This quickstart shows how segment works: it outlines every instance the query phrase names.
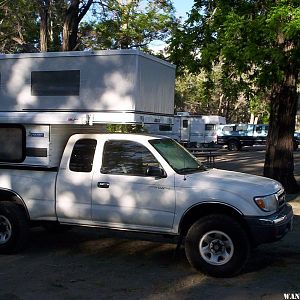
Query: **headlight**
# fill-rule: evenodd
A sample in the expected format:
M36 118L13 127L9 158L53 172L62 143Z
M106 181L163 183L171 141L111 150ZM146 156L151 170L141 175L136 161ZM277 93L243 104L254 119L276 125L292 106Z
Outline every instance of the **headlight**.
M254 198L254 200L258 207L264 211L269 212L277 210L278 206L278 202L276 193L271 195L265 196L259 196Z

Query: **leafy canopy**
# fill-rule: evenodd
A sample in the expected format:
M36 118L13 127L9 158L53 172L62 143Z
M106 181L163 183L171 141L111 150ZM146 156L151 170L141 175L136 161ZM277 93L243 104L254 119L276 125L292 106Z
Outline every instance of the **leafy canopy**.
M221 63L225 74L233 73L235 77L242 76L249 82L254 83L261 88L269 88L274 82L280 82L284 76L287 64L292 63L298 70L300 66L300 12L299 1L270 1L266 0L260 1L239 0L207 1L196 0L193 8L187 21L182 28L177 30L171 43L170 51L172 60L179 65L188 65L192 71L202 68L210 71L216 63Z
M100 49L114 49L138 47L147 51L149 43L155 40L165 40L170 33L170 29L173 25L175 21L175 10L170 0L145 0L125 1L109 0L107 1L102 1L101 10L94 11L94 21L86 23L81 26L81 30L84 38L84 43L87 48Z

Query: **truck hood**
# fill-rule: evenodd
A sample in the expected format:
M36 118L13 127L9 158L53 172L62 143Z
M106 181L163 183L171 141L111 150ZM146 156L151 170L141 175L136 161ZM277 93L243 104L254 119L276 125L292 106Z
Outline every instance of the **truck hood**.
M190 174L185 176L185 180L183 182L180 186L188 188L195 188L201 190L211 190L226 191L232 193L237 194L241 197L245 198L259 196L269 195L277 192L282 189L282 185L278 182L274 180L260 176L252 175L238 172L228 171L217 169L211 169L211 170L199 173Z

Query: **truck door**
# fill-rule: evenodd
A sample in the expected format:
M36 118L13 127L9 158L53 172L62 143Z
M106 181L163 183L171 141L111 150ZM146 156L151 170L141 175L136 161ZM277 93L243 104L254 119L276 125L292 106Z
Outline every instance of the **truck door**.
M95 170L92 185L92 217L93 221L109 227L135 229L144 229L158 231L170 231L173 225L175 209L175 200L174 177L172 176L165 178L156 178L152 176L147 176L147 167L160 167L160 165L152 153L143 145L134 141L122 140L107 140L104 146L101 169Z
M56 208L58 219L63 222L80 223L91 223L91 204L92 200L91 195L92 169L94 156L97 140L90 138L82 138L77 140L72 149L66 149L66 153L71 153L71 157L64 155L58 175L57 180L56 193Z

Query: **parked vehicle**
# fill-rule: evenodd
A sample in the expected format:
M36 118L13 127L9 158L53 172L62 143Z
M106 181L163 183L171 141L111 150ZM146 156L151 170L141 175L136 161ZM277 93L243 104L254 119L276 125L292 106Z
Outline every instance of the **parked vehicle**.
M227 146L228 150L233 151L240 151L244 146L265 145L267 138L269 125L265 124L228 124L219 126L217 136L217 145L223 145ZM295 151L298 147L300 140L295 134L294 139L294 149Z
M174 115L174 124L170 124L166 125L162 124L149 124L145 126L145 127L150 134L155 134L167 136L175 140L189 148L205 146L212 146L216 145L217 139L217 129L220 124L226 124L225 118L220 116L191 115L187 112L179 112Z

